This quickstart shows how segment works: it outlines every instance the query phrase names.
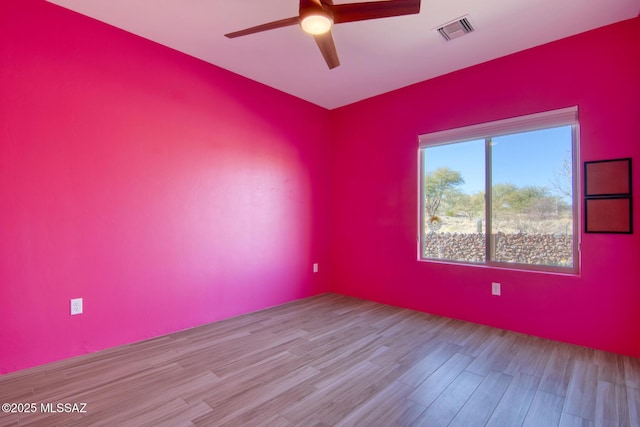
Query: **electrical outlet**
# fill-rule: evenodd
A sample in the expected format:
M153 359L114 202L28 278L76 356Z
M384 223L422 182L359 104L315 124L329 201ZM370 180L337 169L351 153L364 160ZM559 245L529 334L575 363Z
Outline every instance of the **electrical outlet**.
M501 295L501 284L497 282L492 282L492 295L499 296Z
M73 315L82 314L83 312L83 299L81 298L70 299L70 314Z
M317 273L319 270L318 263L314 263L313 266L313 273Z

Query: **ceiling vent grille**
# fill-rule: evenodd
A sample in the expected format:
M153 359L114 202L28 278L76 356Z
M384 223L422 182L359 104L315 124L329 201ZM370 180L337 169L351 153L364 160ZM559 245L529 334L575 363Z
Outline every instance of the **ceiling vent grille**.
M458 38L464 35L474 31L474 29L471 24L467 16L466 16L459 19L443 25L437 28L437 31L441 34L443 38L447 41Z

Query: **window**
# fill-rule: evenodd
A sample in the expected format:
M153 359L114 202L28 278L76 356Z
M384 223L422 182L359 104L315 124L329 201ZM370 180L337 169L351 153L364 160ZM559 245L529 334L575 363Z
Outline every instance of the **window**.
M577 244L578 234L576 193L577 135L577 106L569 108L423 135L419 137L420 175L420 259L470 263L538 270L569 272L577 272Z

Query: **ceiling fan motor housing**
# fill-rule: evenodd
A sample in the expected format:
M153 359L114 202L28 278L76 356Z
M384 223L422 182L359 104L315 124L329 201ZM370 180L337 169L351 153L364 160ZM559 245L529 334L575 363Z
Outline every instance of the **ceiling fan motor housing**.
M299 13L301 26L304 31L312 35L316 35L323 34L331 30L334 22L332 9L323 3L317 3L313 2L309 5L303 5L301 4Z

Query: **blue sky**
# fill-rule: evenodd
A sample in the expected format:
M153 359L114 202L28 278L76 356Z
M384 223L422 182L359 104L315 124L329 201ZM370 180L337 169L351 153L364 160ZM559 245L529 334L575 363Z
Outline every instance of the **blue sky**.
M562 168L563 161L571 157L571 125L557 128L541 130L494 138L492 140L493 183L512 183L519 187L530 185L535 186L545 186L552 190L550 179L554 178L554 173ZM425 163L426 173L441 167L446 167L461 172L466 183L459 188L464 192L470 194L484 190L484 139L460 143L431 147L425 150Z

